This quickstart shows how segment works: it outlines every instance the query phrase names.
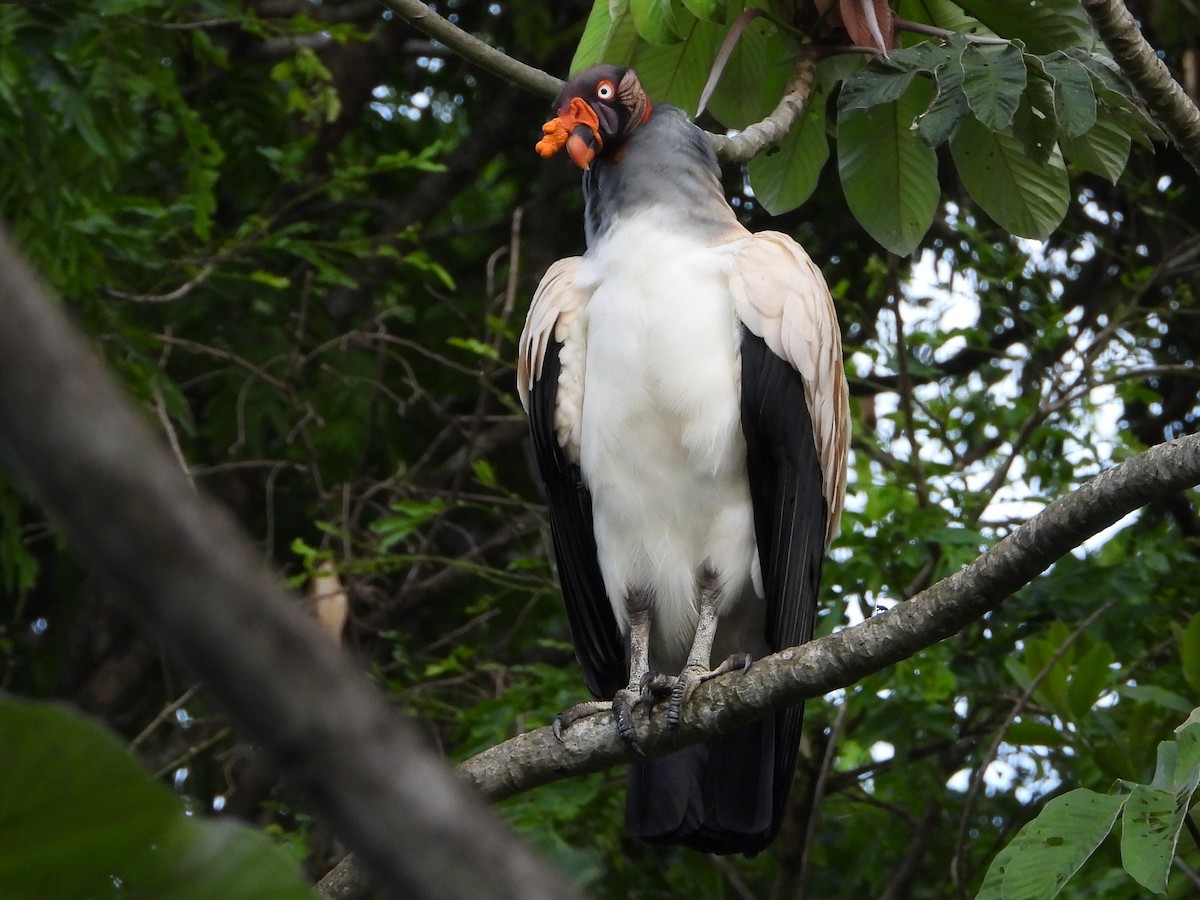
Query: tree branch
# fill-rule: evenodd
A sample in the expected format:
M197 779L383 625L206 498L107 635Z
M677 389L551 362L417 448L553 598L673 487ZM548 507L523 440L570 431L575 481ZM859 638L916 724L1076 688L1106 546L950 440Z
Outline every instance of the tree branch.
M1083 0L1083 5L1108 49L1141 96L1163 125L1180 152L1196 172L1200 175L1200 112L1141 33L1137 23L1122 0Z
M747 162L767 147L783 139L796 122L803 116L810 99L816 71L815 55L807 49L802 51L796 61L792 76L777 107L767 118L750 126L735 136L709 135L714 150L719 158L726 162L739 164Z
M689 702L683 721L673 734L665 727L665 705L648 712L639 706L637 726L641 749L649 756L661 755L738 727L774 711L854 683L952 635L991 610L1079 544L1130 512L1162 497L1200 483L1200 435L1190 435L1156 446L1108 470L1067 496L1058 499L964 569L930 587L907 602L851 628L758 660L745 675L727 675L702 685ZM573 724L562 743L555 740L548 727L519 735L460 764L459 773L493 801L569 776L600 770L636 758L618 737L610 714L599 714Z
M139 412L126 398L0 230L0 461L46 508L104 584L119 595L175 661L198 673L241 732L257 743L393 894L414 898L554 898L577 895L560 875L550 871L461 786L340 650L306 618L226 512L196 492Z
M504 80L544 97L555 98L562 86L562 80L510 57L448 21L429 8L423 0L383 0L384 4L393 10L403 19L436 40L442 43L465 59Z

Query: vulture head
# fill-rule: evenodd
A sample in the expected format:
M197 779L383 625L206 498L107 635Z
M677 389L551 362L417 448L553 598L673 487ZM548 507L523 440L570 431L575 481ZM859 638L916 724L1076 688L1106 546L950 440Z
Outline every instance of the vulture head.
M566 83L555 102L556 116L543 126L544 137L537 145L537 152L544 157L550 157L564 147L573 162L586 171L597 155L618 152L624 140L650 117L651 103L635 72L631 68L606 65L597 65L583 71Z

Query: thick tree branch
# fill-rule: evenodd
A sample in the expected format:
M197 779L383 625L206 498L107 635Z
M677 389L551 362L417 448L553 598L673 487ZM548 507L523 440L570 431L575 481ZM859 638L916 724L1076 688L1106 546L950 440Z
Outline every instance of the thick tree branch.
M747 674L725 676L700 686L688 705L683 723L673 735L665 727L665 705L648 713L639 707L638 731L642 749L649 755L659 755L736 728L768 713L854 683L952 635L990 611L1072 549L1132 511L1162 497L1200 483L1200 435L1189 435L1153 448L1109 470L1049 506L971 564L900 605L861 624L798 647L787 649L756 662ZM600 714L573 724L560 744L546 727L515 737L460 764L459 773L493 801L572 775L599 770L635 758L618 737L610 715Z
M1164 127L1179 150L1196 172L1200 175L1200 112L1141 33L1137 23L1122 0L1083 0L1084 7L1117 62Z
M771 145L783 139L796 122L801 119L808 104L815 78L816 66L815 56L810 52L802 52L796 61L792 76L776 109L765 119L748 127L734 137L710 134L710 140L719 158L730 163L745 163Z
M136 613L172 659L198 673L241 732L257 743L393 894L416 898L555 898L574 895L569 885L498 824L477 797L469 796L345 656L301 612L226 512L196 492L140 414L128 401L0 231L0 461L43 504L104 583Z

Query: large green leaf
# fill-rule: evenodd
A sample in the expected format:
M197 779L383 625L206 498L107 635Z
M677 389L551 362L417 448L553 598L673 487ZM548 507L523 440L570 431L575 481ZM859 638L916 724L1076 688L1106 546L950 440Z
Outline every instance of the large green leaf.
M1081 169L1100 175L1115 185L1125 168L1131 149L1132 141L1128 133L1109 121L1100 120L1090 131L1076 138L1060 137L1060 145L1065 156L1071 163Z
M1181 730L1176 740L1160 742L1158 749L1158 760L1153 785L1134 785L1124 810L1121 846L1122 863L1126 871L1145 888L1156 893L1165 893L1178 839L1194 793L1200 781L1200 724L1191 724Z
M1069 878L1082 866L1109 833L1127 799L1125 795L1101 794L1083 787L1051 800L1034 820L1025 825L1009 845L993 861L975 900L1048 900L1056 895Z
M912 123L930 103L932 90L928 83L919 80L913 82L898 100L869 109L840 110L838 122L838 166L844 193L851 211L872 237L887 249L899 255L909 254L915 249L931 224L940 198L936 153L920 140Z
M1148 146L1151 140L1167 141L1166 135L1135 100L1136 93L1110 58L1078 48L1068 48L1066 54L1072 59L1081 63L1090 76L1101 115L1115 123L1133 138Z
M766 117L778 103L788 81L790 69L786 59L796 50L794 45L769 19L757 18L748 25L731 53L716 89L708 104L708 110L727 128L743 128Z
M722 26L693 19L684 30L681 41L671 46L656 46L641 42L635 49L630 64L636 68L642 84L656 102L672 103L693 114L726 29Z
M962 9L1002 37L1022 40L1030 50L1036 53L1049 53L1064 47L1082 45L1090 47L1095 41L1094 33L1089 19L1078 0L1030 0L1018 4L999 0L956 0Z
M999 225L1019 236L1043 240L1062 220L1069 206L1070 194L1067 176L1061 153L1056 149L1044 164L1039 164L1025 153L1020 141L1010 134L994 132L974 120L964 120L949 144L962 182L972 197Z
M963 87L964 72L959 57L953 56L935 71L936 96L929 107L917 120L918 134L927 145L935 147L947 140L956 130L963 119L970 116L970 109Z
M1091 129L1096 122L1097 102L1090 75L1081 63L1064 54L1056 53L1044 59L1045 72L1053 79L1055 111L1063 132L1067 137L1077 137Z
M747 166L755 196L765 209L773 215L778 215L800 206L813 192L829 153L825 122L825 98L818 90L812 96L802 121L794 126L779 144L756 156Z
M956 41L941 43L927 40L913 46L878 56L866 67L846 80L839 94L839 108L845 110L864 109L890 102L900 97L918 72L934 72L947 63L957 60L962 54L964 45Z
M142 771L111 733L63 706L34 703L0 695L0 879L0 896L8 900L42 900L49 897L149 896L160 900L203 900L207 898L301 900L315 896L303 884L289 854L260 833L234 823L187 817L178 798Z
M1011 125L1013 133L1020 141L1025 153L1037 164L1045 164L1054 152L1059 134L1059 125L1055 109L1053 89L1049 82L1037 77L1031 79L1025 92L1021 97Z
M994 33L976 19L965 14L961 5L951 0L898 0L895 6L898 17L912 21L920 21L948 31L983 36L989 36ZM912 39L910 34L898 33L903 38Z
M627 0L595 0L568 71L573 74L601 62L617 65L627 65L638 42L638 34Z
M1026 72L1022 52L1015 46L986 47L971 43L963 50L960 61L963 69L963 88L972 112L981 123L994 130L1004 129L1011 121L1026 85Z
M677 22L671 0L627 0L637 30L643 39L652 44L661 45L670 45L680 41L680 27L686 22ZM681 11L682 16L687 16L686 11Z

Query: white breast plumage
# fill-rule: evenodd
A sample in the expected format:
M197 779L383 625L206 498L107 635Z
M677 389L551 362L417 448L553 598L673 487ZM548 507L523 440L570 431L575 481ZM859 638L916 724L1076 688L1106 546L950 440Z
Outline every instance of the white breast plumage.
M654 619L651 635L652 664L666 671L678 670L686 659L696 628L697 573L706 565L720 573L727 603L739 601L749 586L754 547L750 498L745 476L745 444L740 430L738 333L727 278L728 255L678 235L668 235L650 218L627 221L583 260L576 285L592 291L587 307L586 389L581 426L581 469L593 496L596 543L605 584L652 586ZM623 597L610 590L614 611L623 629L629 625Z

